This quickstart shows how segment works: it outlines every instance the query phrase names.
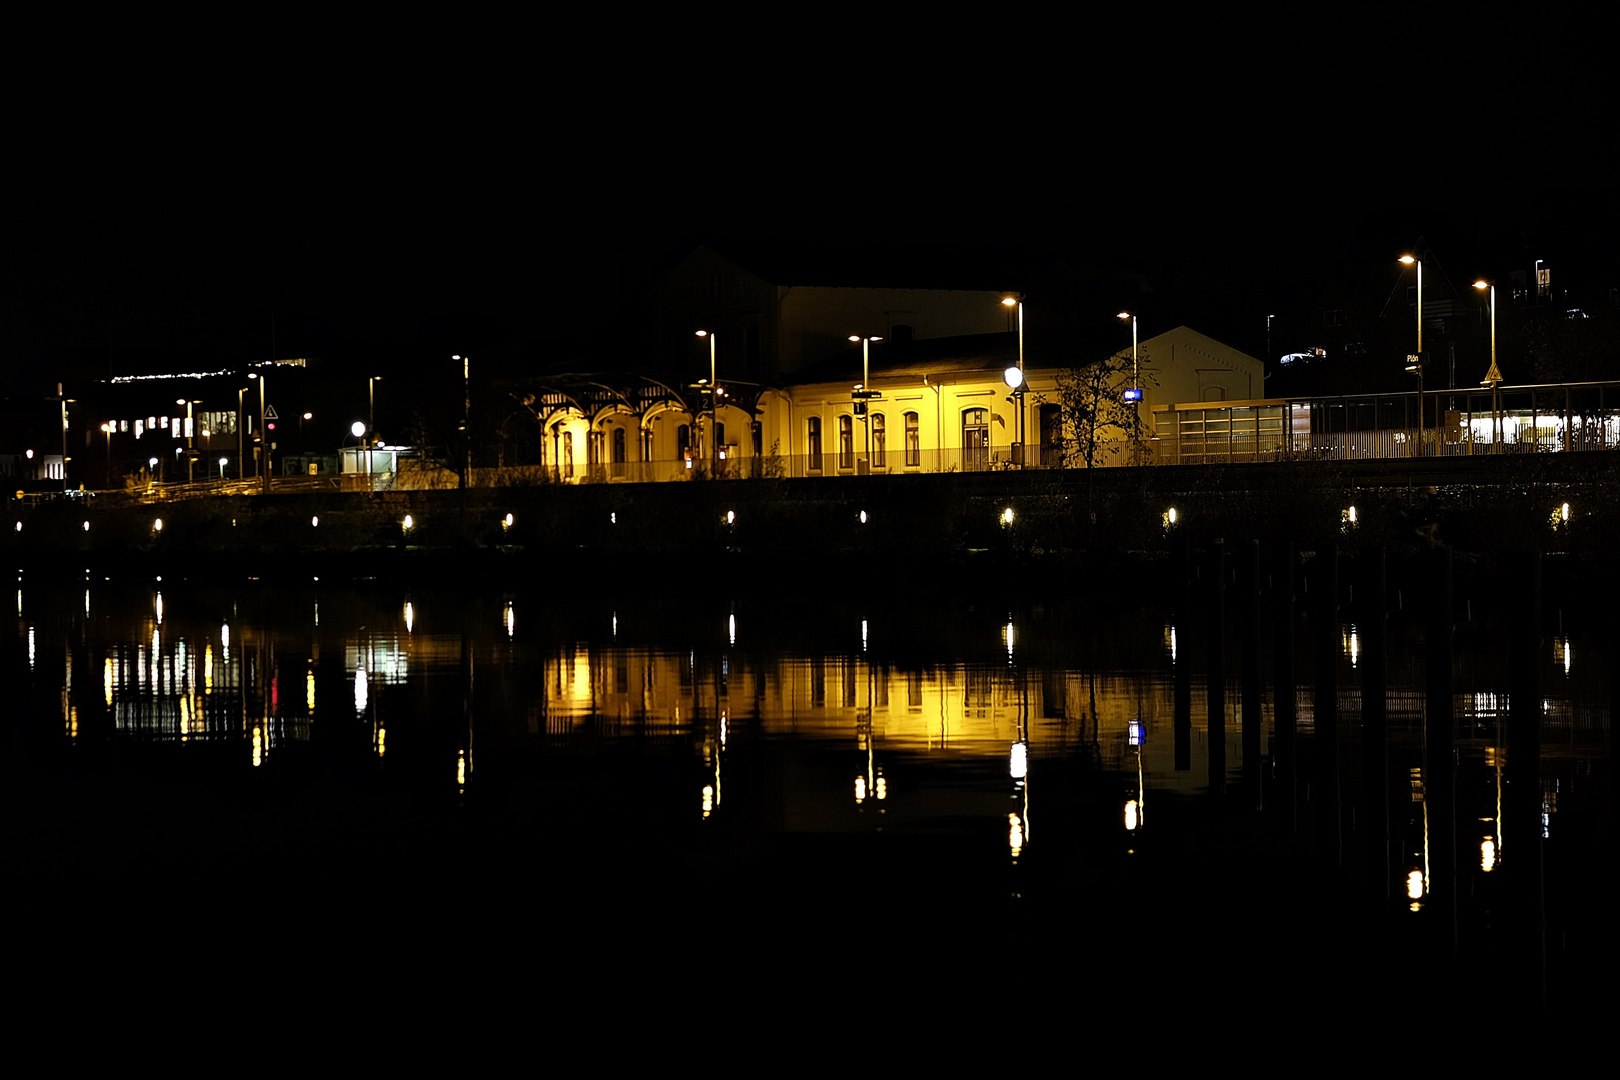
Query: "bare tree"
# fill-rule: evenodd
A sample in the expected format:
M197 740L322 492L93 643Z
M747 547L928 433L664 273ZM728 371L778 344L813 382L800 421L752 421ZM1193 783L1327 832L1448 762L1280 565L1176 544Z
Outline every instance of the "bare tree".
M1146 427L1140 418L1139 402L1124 400L1124 391L1130 387L1134 361L1129 353L1117 353L1102 360L1060 372L1057 379L1057 395L1064 432L1063 463L1065 467L1096 468L1100 451L1109 443L1125 443L1131 464L1139 464L1146 447ZM1147 353L1138 353L1139 362L1145 362ZM1147 381L1157 383L1148 375Z

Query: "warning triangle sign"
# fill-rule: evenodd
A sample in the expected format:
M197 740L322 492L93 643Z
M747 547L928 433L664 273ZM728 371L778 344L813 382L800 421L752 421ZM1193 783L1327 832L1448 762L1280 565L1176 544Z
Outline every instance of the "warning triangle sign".
M1493 358L1488 372L1482 382L1486 384L1494 384L1504 381L1497 364Z
M273 406L267 406L264 414L265 420L277 420L279 418L275 411Z

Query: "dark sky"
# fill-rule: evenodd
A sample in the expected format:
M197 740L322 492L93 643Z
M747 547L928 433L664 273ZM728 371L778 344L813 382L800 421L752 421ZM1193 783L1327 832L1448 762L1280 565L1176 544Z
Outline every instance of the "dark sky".
M628 293L683 239L700 236L811 241L845 249L914 244L1023 248L1151 279L1187 311L1287 304L1307 280L1376 265L1424 235L1461 275L1500 272L1538 243L1554 258L1614 275L1615 194L1608 154L1612 120L1581 25L1553 23L1500 32L1452 23L1417 38L1403 25L1297 29L1280 41L1271 27L1214 22L1159 40L1141 30L1088 40L1040 25L962 27L946 34L913 24L752 28L740 43L730 26L608 25L587 19L538 31L498 25L388 27L336 41L327 27L275 26L243 47L152 45L149 26L140 46L40 59L53 88L35 93L9 140L20 191L5 222L0 350L10 377L65 363L118 370L165 352L248 360L279 355L390 352L414 362L476 348L522 361L561 351L607 351Z

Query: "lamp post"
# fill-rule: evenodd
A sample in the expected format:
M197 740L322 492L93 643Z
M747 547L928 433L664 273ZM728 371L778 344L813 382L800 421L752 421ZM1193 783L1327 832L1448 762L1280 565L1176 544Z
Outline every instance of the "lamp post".
M66 399L62 384L58 383L61 413L62 463L62 483L64 492L68 491L67 463L69 459L67 454L68 444L67 434L68 430L68 412L66 406L72 399Z
M1026 460L1025 431L1024 372L1025 365L1024 344L1024 307L1021 294L1014 294L1003 298L1001 302L1005 306L1015 308L1017 317L1018 353L1016 369L1017 373L1016 382L1007 379L1014 392L1015 403L1018 410L1017 436L1018 440L1017 462L1019 469L1023 468ZM1013 369L1008 369L1004 377L1011 375Z
M1472 284L1474 288L1488 292L1488 300L1490 327L1490 367L1481 384L1490 386L1492 397L1492 454L1499 453L1498 446L1500 439L1500 426L1498 404L1498 386L1503 379L1497 364L1494 284L1480 280Z
M375 441L375 409L374 384L382 377L373 375L368 378L368 411L367 451L368 489L374 493L374 471L373 448Z
M237 430L238 434L238 481L244 479L245 456L245 444L243 406L243 396L248 388L244 387L238 390Z
M863 370L862 382L856 392L861 403L861 417L863 424L867 473L871 473L871 447L869 415L869 402L874 394L869 387L869 347L871 342L880 342L884 339L880 336L865 336L853 334L848 337L851 342L860 342L862 346Z
M715 411L717 407L717 396L718 392L716 364L717 332L699 329L694 334L701 338L707 338L709 349L710 372L708 383L710 402L710 418L708 434L710 445L711 467L710 476L714 475L717 468L717 448L714 437ZM703 450L700 445L700 455ZM701 422L701 415L697 418Z
M1419 382L1418 403L1418 441L1417 456L1422 456L1422 441L1424 430L1422 383L1423 350L1422 344L1423 317L1421 259L1407 253L1398 260L1402 264L1414 266L1416 271L1417 327L1417 349L1415 354L1408 356L1407 372L1417 374Z
M178 399L176 403L186 405L185 435L188 467L187 474L188 485L194 481L194 462L193 458L194 434L193 405L200 402L189 399Z
M461 485L464 490L471 486L470 402L470 357L453 354L452 359L461 361L463 365L464 397L464 418L463 423L464 445L464 470L462 474Z
M250 373L248 377L257 380L259 389L259 438L261 446L258 463L261 475L263 492L268 495L270 488L270 460L271 444L265 424L266 405L265 400L266 391L265 387L267 380L265 376L259 373Z

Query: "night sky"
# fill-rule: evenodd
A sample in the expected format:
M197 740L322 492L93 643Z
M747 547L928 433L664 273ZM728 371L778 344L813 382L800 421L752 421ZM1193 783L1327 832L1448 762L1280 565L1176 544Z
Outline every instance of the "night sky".
M12 133L11 173L22 183L5 222L0 340L8 391L181 363L228 367L276 356L310 356L333 370L430 369L465 351L508 374L554 365L631 366L616 338L638 289L695 239L814 242L861 265L862 249L951 248L1027 254L1047 290L1030 320L1083 321L1090 305L1067 284L1103 281L1098 307L1130 303L1163 325L1185 322L1252 352L1263 351L1265 314L1280 322L1274 350L1307 343L1323 290L1346 290L1375 305L1396 285L1394 257L1423 238L1458 282L1547 259L1563 280L1616 278L1616 223L1611 98L1600 97L1591 28L1558 23L1501 30L1473 26L1288 28L1208 22L1159 41L1136 30L1088 39L1037 26L870 25L865 15L856 37L836 19L721 47L727 26L602 26L589 19L520 35L501 25L395 27L337 40L328 27L274 26L246 52L150 44L160 29L140 28L140 45L35 61L54 76Z

